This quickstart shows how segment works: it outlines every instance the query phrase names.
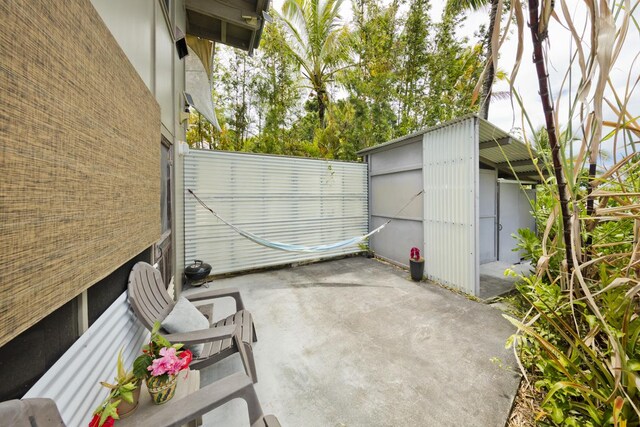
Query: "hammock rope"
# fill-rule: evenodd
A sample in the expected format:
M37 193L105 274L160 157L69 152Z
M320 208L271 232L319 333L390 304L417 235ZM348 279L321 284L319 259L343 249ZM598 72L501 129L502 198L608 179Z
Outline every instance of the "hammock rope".
M338 249L344 247L358 244L374 234L379 232L414 201L419 196L425 191L422 190L416 194L400 209L389 219L379 227L368 233L362 236L355 237L334 243L322 245L312 246L294 245L268 240L252 233L241 229L224 219L199 198L191 189L187 189L188 191L202 207L210 212L219 220L231 228L239 234L257 244L274 249L291 252L302 252L306 253L323 252Z

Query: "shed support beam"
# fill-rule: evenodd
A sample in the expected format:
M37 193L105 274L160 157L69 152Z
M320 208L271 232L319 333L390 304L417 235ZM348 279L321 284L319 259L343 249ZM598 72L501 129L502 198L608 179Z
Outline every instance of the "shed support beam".
M505 138L493 139L495 140L486 141L479 143L479 149L481 150L498 147L499 146L509 145L511 142L511 138L509 137L503 137Z
M497 165L500 166L509 167L510 164L512 167L525 166L533 165L533 160L531 159L522 159L524 160L519 160L499 162Z

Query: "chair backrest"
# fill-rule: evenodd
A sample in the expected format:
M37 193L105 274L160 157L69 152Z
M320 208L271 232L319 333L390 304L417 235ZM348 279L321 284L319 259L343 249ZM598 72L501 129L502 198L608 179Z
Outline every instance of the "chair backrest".
M134 265L129 276L128 287L128 295L129 301L137 317L147 328L151 330L155 321L162 321L171 311L174 307L175 303L165 288L161 274L157 269L145 262L139 262Z

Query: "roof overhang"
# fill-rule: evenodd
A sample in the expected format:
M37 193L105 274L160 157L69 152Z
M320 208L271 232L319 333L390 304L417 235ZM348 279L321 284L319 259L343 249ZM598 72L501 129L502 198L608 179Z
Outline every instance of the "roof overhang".
M463 116L378 145L358 151L358 155L362 156L386 150L418 141L423 134L467 120L476 120L478 124L479 161L505 174L516 178L522 181L540 181L541 177L532 159L537 158L537 154L533 148L484 119L473 114ZM542 173L546 174L545 169L541 168Z
M537 154L533 148L484 119L475 117L478 121L479 133L479 152L480 162L496 168L498 171L515 177L522 181L540 181L541 178L533 159L537 158Z
M265 22L265 13L269 7L270 0L235 0L231 1L219 0L185 0L185 5L187 16L186 33L202 38L231 46L247 51L251 55L254 49L258 47Z

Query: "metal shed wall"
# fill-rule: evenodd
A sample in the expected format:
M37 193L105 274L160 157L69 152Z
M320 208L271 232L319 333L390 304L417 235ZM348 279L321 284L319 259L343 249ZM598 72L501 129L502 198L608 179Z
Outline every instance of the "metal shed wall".
M367 233L368 225L367 192L367 164L201 150L192 150L184 158L185 189L191 189L219 215L240 228L273 241L309 246L332 243ZM185 192L185 262L190 263L195 259L202 259L212 265L212 273L218 274L360 252L360 248L355 246L319 253L286 252L264 247L242 237L196 203L195 199Z
M477 224L478 184L477 179L479 172L477 123L474 117L425 132L423 142L424 210L425 274L431 279L458 288L467 293L474 295L478 293L478 229Z
M370 154L367 160L370 168L370 229L374 229L390 219L394 219L381 232L372 236L370 240L370 246L376 255L401 265L407 266L410 248L415 246L423 249L423 209L420 197L416 199L401 212L397 211L423 188L422 167L422 134L408 140L406 144L391 149Z

